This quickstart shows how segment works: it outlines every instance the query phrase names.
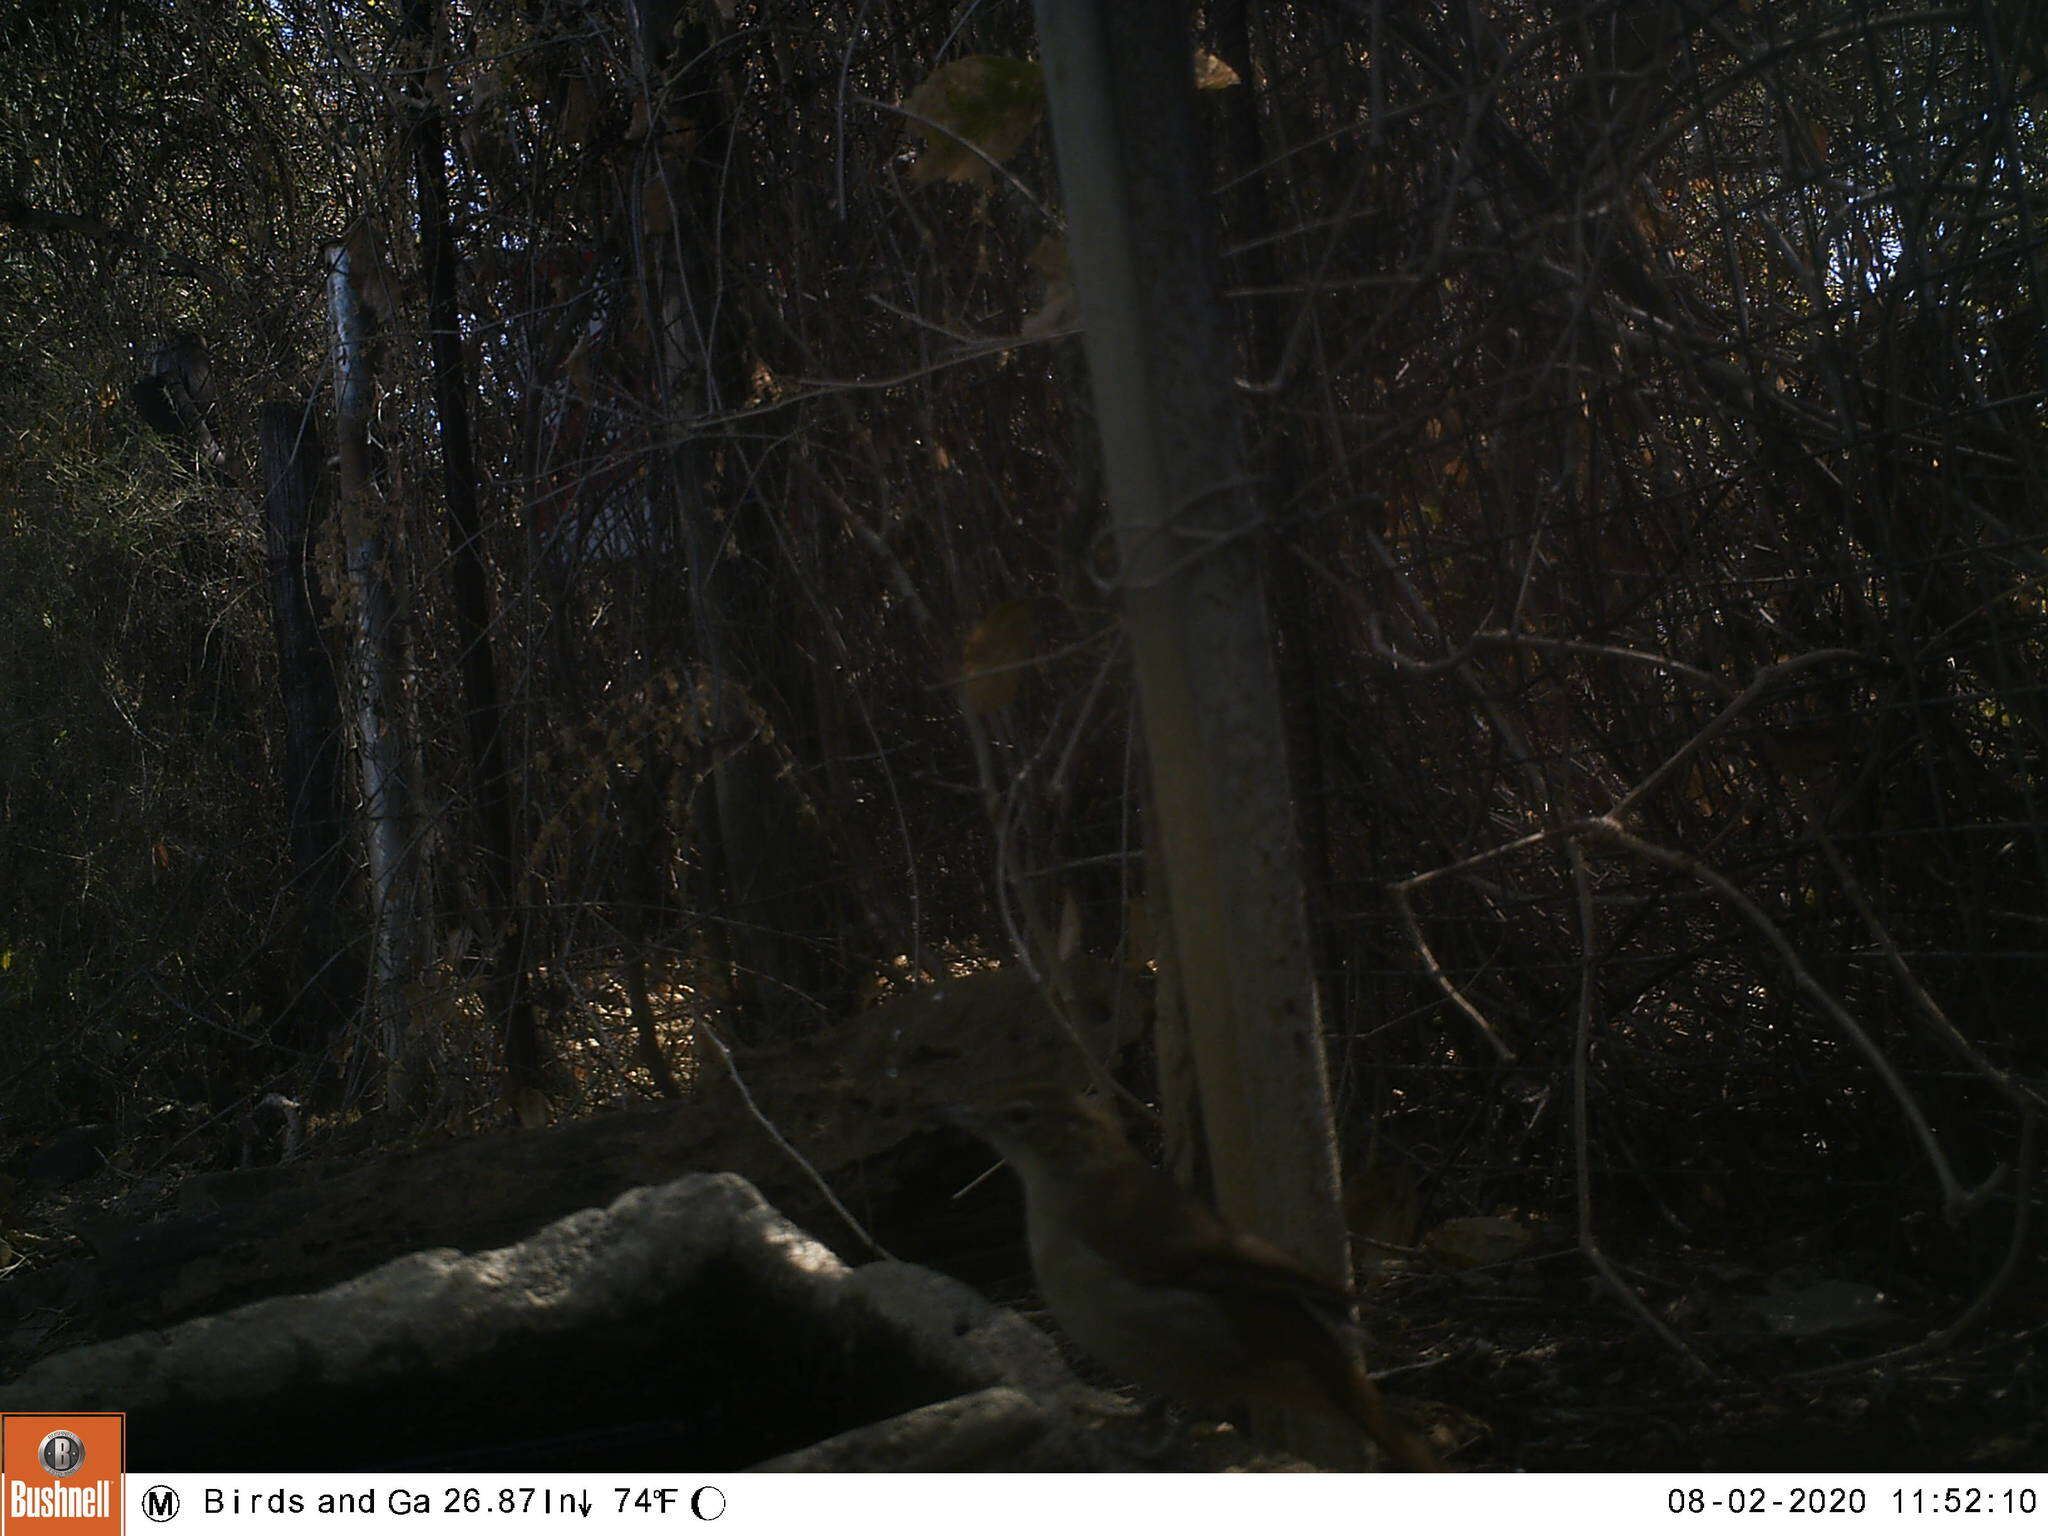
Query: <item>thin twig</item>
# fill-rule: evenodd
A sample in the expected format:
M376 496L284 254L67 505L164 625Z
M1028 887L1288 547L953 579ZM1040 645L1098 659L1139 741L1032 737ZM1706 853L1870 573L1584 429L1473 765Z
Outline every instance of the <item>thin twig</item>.
M712 1045L722 1060L749 1114L787 1156L801 1168L833 1211L868 1249L880 1259L891 1260L895 1257L875 1239L839 1199L824 1176L795 1146L758 1105L747 1086L730 1049L715 1030L700 1018L694 1025L694 1032Z
M1719 1374L1662 1320L1604 1256L1594 1232L1588 1101L1590 1039L1597 983L1597 914L1582 847L1575 841L1570 846L1570 859L1580 918L1580 964L1573 1053L1573 1130L1579 1249L1599 1277L1643 1325L1698 1372L1710 1379Z
M2032 1188L2038 1161L2037 1133L2039 1113L2030 1106L2023 1114L2014 1193L2016 1208L2011 1238L2002 1265L1971 1303L1948 1325L1915 1344L1870 1357L1795 1373L1790 1380L1817 1380L1900 1366L1944 1353L1985 1316L2018 1274L2031 1248Z

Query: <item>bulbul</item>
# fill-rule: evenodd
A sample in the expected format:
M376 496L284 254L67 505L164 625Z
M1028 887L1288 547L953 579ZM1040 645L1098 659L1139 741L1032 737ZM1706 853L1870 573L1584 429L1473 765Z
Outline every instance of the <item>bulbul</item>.
M1357 1425L1408 1471L1443 1470L1426 1443L1390 1411L1348 1345L1351 1297L1312 1275L1272 1244L1232 1226L1135 1152L1108 1104L1049 1090L986 1106L954 1106L944 1117L987 1141L1018 1171L1025 1189L1029 1248L1040 1294L1066 1333L1090 1356L1153 1391L1195 1402L1257 1401L1311 1412Z

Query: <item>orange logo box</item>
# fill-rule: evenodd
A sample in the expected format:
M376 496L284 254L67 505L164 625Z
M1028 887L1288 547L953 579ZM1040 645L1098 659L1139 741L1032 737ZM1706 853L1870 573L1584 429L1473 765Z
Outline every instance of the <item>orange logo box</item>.
M119 1536L123 1523L124 1415L112 1413L85 1413L69 1415L0 1414L0 1536Z

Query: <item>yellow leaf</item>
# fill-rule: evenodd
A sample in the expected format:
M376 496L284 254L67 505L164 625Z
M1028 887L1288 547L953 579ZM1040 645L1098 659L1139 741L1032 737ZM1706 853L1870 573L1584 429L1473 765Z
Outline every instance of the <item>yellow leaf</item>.
M1025 667L1031 662L1036 640L1036 604L1031 598L1005 600L989 612L967 635L962 651L963 695L969 713L985 716L1012 702L1021 687Z
M990 180L989 161L1004 162L1019 150L1043 116L1045 98L1042 70L1034 63L996 56L971 56L943 65L922 82L903 105L916 120L925 145L911 176L916 184L948 180L980 185Z

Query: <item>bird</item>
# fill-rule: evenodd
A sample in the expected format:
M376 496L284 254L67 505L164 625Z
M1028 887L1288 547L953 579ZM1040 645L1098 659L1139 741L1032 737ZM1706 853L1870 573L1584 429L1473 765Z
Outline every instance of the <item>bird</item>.
M948 1105L940 1117L988 1142L1016 1170L1024 1186L1028 1243L1039 1293L1062 1328L1086 1354L1150 1390L1188 1402L1227 1403L1247 1400L1316 1414L1361 1428L1406 1471L1445 1470L1423 1438L1389 1409L1350 1346L1352 1299L1348 1292L1313 1275L1273 1244L1235 1227L1141 1156L1130 1143L1113 1108L1099 1097L1048 1088L990 1103Z

